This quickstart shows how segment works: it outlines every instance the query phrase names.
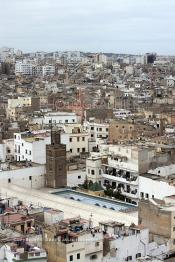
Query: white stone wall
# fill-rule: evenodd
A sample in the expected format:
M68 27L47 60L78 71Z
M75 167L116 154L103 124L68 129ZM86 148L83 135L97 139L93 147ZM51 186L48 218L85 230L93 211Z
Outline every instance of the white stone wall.
M81 170L77 170L73 171L68 171L67 174L67 186L70 187L75 187L79 185L79 184L83 184L86 178L86 172Z
M46 170L45 169L45 165L38 165L40 166L30 167L26 167L18 169L9 170L0 172L0 185L3 186L7 186L10 184L12 184L26 188L31 188L38 189L44 187L45 175Z
M153 180L153 179L141 176L139 176L139 196L141 199L141 193L144 193L144 198L147 198L146 195L146 194L150 195L148 197L149 198L155 197L154 198L163 200L165 196L175 195L175 187L170 185L166 182L157 180Z

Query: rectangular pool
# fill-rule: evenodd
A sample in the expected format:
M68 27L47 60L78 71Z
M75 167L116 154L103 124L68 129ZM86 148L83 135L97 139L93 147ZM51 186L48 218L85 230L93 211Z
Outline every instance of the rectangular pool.
M110 209L116 211L131 211L131 213L133 208L133 210L137 207L131 204L127 204L127 203L114 200L107 199L102 197L98 197L79 192L73 190L67 189L66 190L62 190L52 193L53 194L57 195L66 199L69 199L81 202L87 204L93 205L98 207Z

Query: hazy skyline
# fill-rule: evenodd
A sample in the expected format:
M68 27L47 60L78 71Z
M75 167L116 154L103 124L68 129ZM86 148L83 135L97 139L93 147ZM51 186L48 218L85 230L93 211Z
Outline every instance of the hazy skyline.
M175 11L175 0L90 0L86 1L80 0L46 0L0 0L1 7L0 26L0 45L12 47L26 51L35 51L40 50L45 51L68 50L75 50L97 52L134 53L156 52L160 54L175 54L175 37L172 30L175 24L174 9Z

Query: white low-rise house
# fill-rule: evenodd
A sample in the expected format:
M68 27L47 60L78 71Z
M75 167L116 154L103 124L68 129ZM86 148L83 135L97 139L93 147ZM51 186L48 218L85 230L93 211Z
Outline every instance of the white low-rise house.
M14 133L14 138L15 156L15 160L18 161L27 161L36 163L41 164L45 164L46 162L46 144L50 144L51 142L50 132L49 132L45 130L41 130L39 131L31 132L29 131L21 133Z
M51 125L51 123L54 127L55 125L62 126L64 124L69 124L78 123L78 117L75 113L69 112L51 112L46 114L42 117L35 117L32 119L32 123L36 124L45 125Z
M103 249L104 255L103 262L116 262L129 261L136 262L139 257L145 257L149 255L154 257L158 257L162 258L162 254L168 253L169 248L166 244L158 246L154 241L150 243L149 238L149 230L139 225L137 226L133 224L127 228L124 223L119 223L112 221L107 222L101 222L100 227L104 233L104 251Z
M97 183L102 184L103 180L102 171L102 158L97 154L93 153L88 159L87 157L86 164L86 171L88 180L94 182L92 183Z
M147 198L145 199L154 198L163 200L166 197L170 195L175 195L175 164L170 164L172 165L160 167L153 170L149 170L149 172L140 176L139 177L139 194L140 198Z
M24 188L27 188L32 189L30 188L39 189L45 186L45 174L46 172L45 165L39 165L34 163L22 164L16 163L18 164L10 163L3 163L5 164L1 164L0 177L0 185L5 187L9 185L9 184L13 184Z

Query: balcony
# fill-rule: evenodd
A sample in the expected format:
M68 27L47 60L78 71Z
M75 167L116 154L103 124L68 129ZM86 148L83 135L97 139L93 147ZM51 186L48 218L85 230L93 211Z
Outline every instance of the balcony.
M133 189L129 190L131 191L124 190L126 189L121 189L121 194L127 197L137 199L139 198L138 190L136 189L131 190Z
M105 179L112 180L118 182L127 184L135 186L139 185L138 184L138 176L130 173L131 172L126 171L113 169L109 168L103 168L103 175L102 175Z

